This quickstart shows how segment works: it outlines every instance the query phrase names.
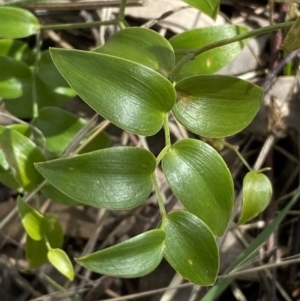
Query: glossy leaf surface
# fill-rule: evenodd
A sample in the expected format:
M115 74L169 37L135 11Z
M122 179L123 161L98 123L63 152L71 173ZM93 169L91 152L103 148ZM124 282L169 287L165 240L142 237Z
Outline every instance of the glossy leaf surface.
M44 155L40 152L36 145L28 138L16 131L10 129L6 129L0 136L0 147L3 151L5 155L7 161L14 174L14 176L19 183L25 190L30 191L34 189L43 179L39 173L38 173L33 164L36 162L44 161L45 159Z
M175 143L164 156L162 160L162 167L168 181L172 190L179 200L185 207L189 211L204 221L216 236L222 236L228 224L232 210L233 202L233 182L229 171L225 163L216 150L204 142L193 139L184 139Z
M1 68L0 77L0 98L12 99L20 97L28 92L32 79L31 71L27 65L10 57L0 56L0 64Z
M233 43L209 50L199 55L193 60L184 65L176 78L177 81L190 76L202 74L212 74L224 67L234 59L240 52L246 44L247 40ZM220 40L226 39L241 34L246 33L248 30L244 27L229 25L223 25L219 26L212 26L190 30L174 36L169 40L174 49L188 49L193 50L201 48ZM178 63L185 55L176 54L176 62Z
M116 57L99 53L71 50L51 49L51 54L55 64L61 73L82 99L98 113L110 121L117 126L132 133L143 135L152 135L158 132L162 127L165 114L172 108L175 100L175 92L173 87L168 80L158 73L140 64Z
M86 122L82 119L66 111L59 108L53 107L47 107L40 110L39 115L33 122L33 125L39 129L43 134L46 140L46 150L49 152L58 156L61 155L71 142L75 136L80 130ZM37 136L37 140L41 146L42 144L41 136Z
M145 28L138 28L130 27L122 30L113 35L105 44L105 45L94 50L96 52L115 56L133 61L148 67L157 71L163 75L168 76L174 67L175 61L175 57L173 49L169 42L164 37L152 30Z
M152 183L151 176L154 171L156 163L155 157L149 152L143 149L131 147L115 147L92 152L65 159L59 159L35 165L41 174L55 187L70 197L78 201L88 205L110 209L127 209L135 207L141 204L149 195L152 189Z
M198 1L200 0L181 0L184 2L196 8L207 15L214 19L216 19L219 9L220 1L218 0L204 0Z
M32 269L38 267L47 262L48 262L48 256L47 258L48 249L46 245L46 241L45 238L37 241L33 239L27 234L26 247L26 257L29 263L28 269ZM58 220L54 216L50 215L46 215L45 217L51 226L51 230L46 234L47 239L49 243L52 248L61 248L63 241L64 236L62 228Z
M18 206L18 210L23 226L30 237L35 240L41 240L51 229L51 225L47 219L40 213L28 204L20 197L19 196L17 202Z
M249 171L246 175L243 181L243 205L241 215L238 223L242 224L246 222L256 216L265 209L268 205L271 199L272 193L272 185L268 177L261 173L253 172L255 171Z
M166 236L164 255L173 268L182 276L186 279L196 284L203 285L212 285L216 280L219 269L219 257L217 245L214 236L207 226L198 218L194 215L188 212L182 211L174 211L167 215L165 226Z
M176 119L192 132L206 137L219 138L235 134L243 129L252 121L259 109L263 98L263 90L259 87L253 84L237 78L220 75L204 75L200 76L194 76L183 80L177 83L175 87L177 91L177 101L173 109Z
M0 27L0 38L21 38L29 36L38 32L40 28L39 22L37 18L29 11L17 8L9 7L0 7L0 21L1 19Z
M147 274L154 270L162 260L164 247L165 232L159 229L155 229L141 234L118 244L108 248L96 252L77 259L76 260L79 264L98 273L112 276L128 278L139 277Z
M47 254L48 259L51 264L62 274L70 280L72 281L74 278L74 270L71 262L69 258L66 253L62 250L58 248L54 248L56 249L50 249Z

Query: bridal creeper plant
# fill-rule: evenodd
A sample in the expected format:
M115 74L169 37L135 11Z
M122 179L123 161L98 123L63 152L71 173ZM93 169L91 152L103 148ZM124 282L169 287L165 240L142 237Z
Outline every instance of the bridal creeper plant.
M0 95L7 109L14 117L30 119L30 124L19 124L0 128L1 164L0 180L21 193L32 192L25 200L18 198L18 211L27 234L26 254L30 270L49 261L63 274L70 279L75 278L72 265L68 257L62 249L63 233L59 222L54 216L42 213L28 204L28 199L39 190L50 199L70 205L85 205L115 210L126 210L141 205L149 196L154 188L162 220L157 228L146 232L113 246L76 259L77 263L98 273L120 277L140 277L154 270L164 257L177 272L190 281L202 285L212 285L216 280L219 268L219 257L216 239L224 234L231 218L234 196L232 177L223 159L214 148L200 139L183 139L171 144L169 125L170 114L189 131L233 149L241 156L236 149L225 142L224 138L242 130L252 121L262 103L263 92L260 87L235 77L213 74L232 60L245 45L247 38L281 28L290 27L293 23L279 24L249 32L245 27L226 25L194 29L177 35L168 40L148 28L124 28L124 10L126 1L121 1L120 16L116 20L81 24L42 26L31 12L13 7L0 7L0 67ZM87 122L57 107L77 93L93 110L120 128L137 135L148 136L154 135L163 128L165 133L165 146L156 158L149 150L131 146L109 147L109 139L105 133L101 133L90 143L85 142L86 136L81 139L83 144L75 155L66 157L66 150L72 141L86 126ZM106 25L111 23L118 24L122 29L109 39L106 44L91 51L66 50L53 48L48 52L40 52L40 30L59 29ZM243 184L243 206L239 223L244 223L265 209L271 198L272 188L269 179L259 171L255 171L241 158L249 169ZM173 192L185 209L167 213L154 170L160 165ZM202 1L184 0L212 18L218 15L219 0ZM296 20L285 42L286 51L299 48L299 25ZM14 39L28 36L33 34L37 36L37 49L34 54L24 42ZM288 40L296 30L297 42Z

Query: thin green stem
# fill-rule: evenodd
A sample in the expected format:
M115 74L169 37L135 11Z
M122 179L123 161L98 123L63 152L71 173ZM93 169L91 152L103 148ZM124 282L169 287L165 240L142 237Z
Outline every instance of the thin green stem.
M259 173L263 173L263 172L271 170L273 168L267 167L260 169L255 172Z
M96 27L108 25L114 25L118 24L119 20L117 19L112 19L114 20L101 21L89 22L79 23L61 24L51 25L47 25L41 26L41 30L64 30L79 29Z
M172 145L166 145L161 151L157 157L156 161L156 165L158 165L166 152L168 151L171 146Z
M118 17L118 19L124 21L125 17L125 13L126 5L127 0L122 0L120 6Z
M128 25L125 20L125 14L126 4L127 0L122 0L120 6L118 17L118 25L121 30L127 27L128 27Z
M41 32L39 31L36 36L36 46L35 63L33 72L32 76L33 80L32 99L33 103L33 116L34 118L38 117L39 108L38 108L37 89L37 85L36 83L37 79L37 75L39 66L39 62L41 54Z
M154 173L152 175L152 180L154 188L157 198L159 206L160 212L162 219L162 228L163 230L165 226L166 212L164 204L164 200L160 190L159 187L158 181L154 171Z
M238 147L230 144L228 142L224 141L224 145L230 149L233 150L243 163L248 169L250 171L252 171L252 169L248 163L239 151L238 152Z
M46 245L46 246L49 252L51 249L52 249L47 237L45 235L44 237Z
M280 23L253 30L244 34L234 36L234 37L221 40L197 49L187 49L175 50L176 54L187 54L175 67L172 72L170 76L170 81L173 82L180 70L185 64L191 60L195 59L195 57L209 50L226 45L231 43L238 42L242 40L264 34L281 29L287 28L292 26L294 22L286 22L284 23Z
M171 144L170 134L169 123L169 114L167 113L164 118L164 124L165 140L165 144L166 146L170 146Z

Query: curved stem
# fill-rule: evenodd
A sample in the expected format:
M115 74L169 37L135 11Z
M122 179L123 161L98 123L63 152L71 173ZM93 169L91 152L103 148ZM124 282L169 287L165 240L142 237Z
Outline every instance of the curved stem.
M152 175L152 180L156 196L157 196L157 200L159 205L160 212L162 219L162 228L163 230L165 226L166 212L164 204L164 200L160 190L159 187L158 181L154 171L154 173Z
M165 144L166 146L170 146L171 144L170 136L169 121L169 114L167 113L164 118L164 124L165 140Z
M107 25L114 25L118 24L119 20L117 19L112 19L114 20L101 21L89 22L79 23L61 24L51 25L47 25L41 26L41 30L67 30L76 29L89 28L102 26Z
M124 21L125 17L125 12L126 4L127 0L122 0L120 6L119 12L118 19Z
M249 32L229 38L221 40L215 42L197 49L187 49L175 50L175 54L187 54L175 67L172 72L170 76L170 80L172 83L180 70L185 64L191 60L195 59L195 57L209 50L222 46L249 38L253 37L281 29L287 28L292 26L294 22L285 22L253 30Z
M166 145L161 151L157 157L156 161L156 165L158 165L162 159L164 155L168 150L171 146L172 145Z
M225 141L224 140L224 145L235 152L236 154L247 168L250 171L252 171L252 169L248 163L239 151L238 152L238 147L236 146L234 146Z
M41 31L39 31L36 36L36 51L34 69L32 74L33 82L32 96L33 106L33 116L34 118L38 117L39 110L38 106L37 91L37 86L36 82L37 78L37 74L39 66L39 62L41 54Z

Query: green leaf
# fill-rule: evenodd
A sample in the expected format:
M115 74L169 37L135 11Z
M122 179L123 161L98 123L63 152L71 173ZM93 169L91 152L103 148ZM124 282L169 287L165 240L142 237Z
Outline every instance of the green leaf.
M51 225L47 219L40 213L33 208L28 204L20 197L18 197L17 204L19 213L23 226L30 237L35 240L42 240L46 233L48 233L51 229Z
M193 139L184 139L177 142L167 151L162 159L162 166L163 170L172 190L179 200L185 207L189 211L204 221L216 236L222 236L227 227L231 215L234 195L232 177L224 161L217 151L204 142Z
M196 8L205 14L209 16L215 20L219 11L219 4L220 6L219 0L200 0L202 1L196 0L181 0L184 2Z
M25 190L30 191L34 189L43 179L34 167L33 163L36 162L44 161L45 159L44 155L40 152L36 145L29 139L15 130L7 129L0 135L0 147L3 151L5 155L6 159L10 166L13 172L16 179L19 183Z
M153 154L143 149L132 147L116 147L96 151L89 153L76 156L72 158L63 159L59 159L42 163L36 165L37 170L56 188L70 197L87 205L112 209L127 209L135 207L144 202L151 192L152 188L152 181L151 176L155 169L156 161Z
M173 109L174 116L190 131L205 137L218 138L232 135L242 130L252 121L259 109L263 98L263 90L259 87L253 84L237 78L220 75L201 75L187 78L177 83L175 87L177 91L177 101Z
M45 107L39 111L39 116L32 122L34 126L40 130L43 134L45 138L46 142L46 150L53 155L57 157L61 155L66 149L73 140L80 130L86 125L87 121L81 118L62 109L54 107ZM109 146L110 142L109 136L106 133L102 132L89 143L80 153L83 153L107 147ZM36 140L38 144L42 146L44 141L42 140L41 136L36 134Z
M163 256L165 234L164 230L156 229L141 234L111 247L98 251L77 259L76 260L79 264L97 273L119 277L128 278L140 277L149 273L155 269L161 261Z
M263 174L253 171L248 172L243 181L243 206L240 218L238 224L242 224L246 222L256 216L265 209L268 205L271 199L272 193L272 185L268 177Z
M52 154L57 156L61 155L71 142L75 136L80 130L86 122L82 119L66 111L59 108L53 107L46 107L41 109L37 118L33 120L33 125L39 129L43 134L46 140L46 150ZM40 136L37 135L37 141L41 146L43 142Z
M48 261L47 252L48 254L48 249L46 243L46 239L44 238L38 241L33 239L27 234L26 247L26 257L29 263L29 269L33 269L40 266ZM62 228L57 218L51 215L46 215L45 217L51 225L51 230L45 235L49 243L52 248L61 248L63 243L64 238Z
M180 211L174 211L167 215L165 226L166 235L164 255L173 268L186 279L196 284L203 285L212 285L216 280L219 269L219 259L218 248L214 236L207 226L199 219L194 215L188 212Z
M163 37L155 31L146 28L130 27L122 30L113 35L104 45L93 50L96 52L106 54L122 58L139 63L161 73L162 75L167 76L171 73L175 63L175 57L173 49L169 42Z
M10 170L5 171L1 170L0 171L0 182L7 186L16 191L18 191L20 190L20 186L19 184L14 177L12 171ZM2 151L1 152L2 154Z
M39 77L43 82L51 87L56 88L63 87L67 87L70 89L67 83L55 66L51 58L49 51L48 50L43 52L42 51L41 57L39 62L38 75ZM76 94L73 91L74 95Z
M14 124L6 126L7 129L11 129L16 131L25 136L29 138L31 136L32 132L32 131L31 127L27 124Z
M0 77L0 98L12 99L20 97L28 92L32 79L31 71L27 65L10 57L0 56L0 64L1 68Z
M57 189L53 186L48 183L46 183L41 190L41 191L45 196L53 201L64 204L70 206L82 206L83 204L71 198Z
M294 22L292 26L288 32L281 45L280 44L280 49L284 50L285 51L292 51L300 49L300 17L298 17Z
M66 87L51 87L41 80L37 75L35 84L36 86L36 90L37 104L39 109L50 106L58 106L62 104L71 98L75 96L73 89ZM21 97L14 99L6 100L4 99L5 104L5 108L14 115L20 118L29 119L33 118L34 107L33 98L34 84L31 80L29 88Z
M54 248L56 249L50 249L47 254L48 259L51 264L62 274L70 280L72 281L74 278L74 270L71 262L69 258L66 253L62 250L58 248Z
M132 133L143 135L153 135L159 131L162 127L165 114L171 109L174 104L175 98L175 92L173 87L167 79L158 73L142 65L121 58L99 53L73 50L51 49L50 53L58 69L65 78L82 99L98 113L110 121L117 126Z
M0 21L1 19L0 28L0 38L21 38L29 36L38 32L40 28L39 20L29 11L17 8L7 7L0 7Z
M1 39L0 42L0 55L3 56L7 56L19 61L23 61L25 63L31 63L32 61L33 54L31 50L29 49L28 44L19 40L9 39Z
M188 62L180 71L176 78L177 81L190 76L202 74L212 74L224 67L234 59L240 52L246 44L247 40L233 43L209 50L199 55L193 60ZM174 36L169 40L176 53L176 50L181 49L188 49L193 50L201 48L220 40L226 39L241 34L248 32L248 29L244 27L232 25L223 25L219 26L212 26L190 30ZM176 54L176 63L178 63L185 55Z
M294 196L284 208L279 213L269 225L256 237L245 251L241 253L231 266L227 269L225 275L232 271L239 266L252 259L258 249L263 246L270 236L276 229L282 221L292 207L298 201L300 194L300 185L295 192ZM202 301L210 301L214 300L228 287L235 277L220 279L217 282L201 300Z

